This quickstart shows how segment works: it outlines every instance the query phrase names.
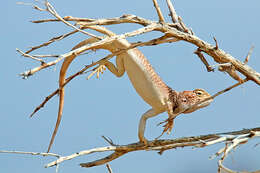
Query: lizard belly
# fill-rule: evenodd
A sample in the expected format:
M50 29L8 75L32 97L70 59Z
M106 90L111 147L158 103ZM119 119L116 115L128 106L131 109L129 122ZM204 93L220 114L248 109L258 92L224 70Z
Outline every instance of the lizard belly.
M160 110L164 110L165 108L165 94L164 96L165 91L164 91L166 86L155 72L147 60L142 53L136 49L132 49L127 52L127 54L123 54L124 58L125 68L131 82L137 92L143 99L145 101L155 109ZM138 56L135 55L140 55Z

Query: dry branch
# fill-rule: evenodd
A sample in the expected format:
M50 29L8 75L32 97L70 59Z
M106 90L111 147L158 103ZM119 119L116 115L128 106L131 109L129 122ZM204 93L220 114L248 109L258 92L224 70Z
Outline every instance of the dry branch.
M152 26L150 30L151 31L146 31L148 32L156 30L161 32L167 34L169 38L175 38L191 43L195 45L203 52L204 52L212 57L215 61L216 62L220 64L227 63L231 63L234 68L249 79L260 85L260 74L253 69L249 66L240 61L224 51L218 47L218 49L215 49L216 47L202 40L196 36L188 33L177 30L176 24L175 23L173 28L173 24L166 23L162 24L139 17L132 15L124 15L124 16L117 18L104 19L100 20L95 20L93 19L90 23L86 22L81 22L82 27L92 24L105 25L111 24L130 23L138 23L142 25L147 26L147 25ZM125 34L125 38L130 36ZM24 74L32 74L28 72ZM47 20L43 22L46 22L50 20Z
M222 133L211 134L198 136L186 137L175 139L170 139L149 141L147 146L141 143L135 143L124 145L109 146L91 149L78 152L68 156L64 156L46 165L46 167L51 167L59 164L67 160L70 160L80 156L87 155L98 152L114 151L115 152L101 159L92 162L84 163L79 164L83 167L90 167L105 164L113 160L118 158L127 153L141 150L148 151L159 151L159 154L161 154L165 151L170 149L188 147L193 147L200 148L212 145L223 142L226 142L228 148L224 150L222 149L215 155L218 156L223 154L222 159L223 161L232 149L233 150L235 146L240 145L245 143L249 140L256 137L260 137L260 127L256 128L248 129L242 129L244 130L230 132Z
M179 148L190 147L201 148L209 146L220 143L225 143L225 146L218 151L215 155L210 157L212 158L221 156L221 159L219 161L219 170L223 169L232 173L236 173L223 165L223 162L230 152L240 145L246 144L248 141L260 136L260 127L249 129L244 129L239 131L235 131L222 133L217 133L205 135L178 138L176 139L171 139L157 140L149 141L147 145L145 145L142 143L133 143L125 145L116 145L97 148L82 151L66 156L62 156L58 154L52 153L31 152L17 151L12 151L0 150L0 153L19 154L33 155L40 156L54 156L58 159L48 164L44 167L49 168L47 167L57 166L61 163L65 161L73 159L80 156L92 154L94 153L115 151L113 153L105 157L95 161L79 164L83 167L90 167L97 166L105 164L122 156L127 153L137 151L158 151L159 154L163 154L164 151L172 149Z
M195 52L206 66L208 71L212 71L211 67L207 62L203 54L205 53L212 57L219 66L233 78L239 82L219 92L207 99L213 98L221 94L250 80L260 85L260 74L250 67L247 63L252 52L251 48L246 59L244 62L242 62L222 50L214 37L215 45L212 45L202 40L191 31L177 14L170 0L166 1L169 9L171 18L173 23L167 23L164 18L159 6L156 0L153 1L160 22L148 20L134 15L124 15L120 17L104 19L99 19L79 18L70 16L62 17L57 13L51 4L47 1L45 1L46 11L34 5L35 9L51 13L56 19L48 19L33 21L33 23L56 22L62 22L75 30L73 31L56 37L41 45L32 47L32 48L24 53L19 51L22 55L41 62L41 65L25 72L21 74L23 77L27 77L43 69L56 64L65 58L74 55L81 55L89 50L96 50L101 45L109 43L117 39L123 39L154 31L160 31L164 36L144 42L132 43L129 49L119 50L115 53L108 55L104 58L87 66L68 78L62 87L63 87L76 77L82 74L91 67L94 71L99 62L105 59L107 60L124 52L130 49L141 46L148 46L165 43L174 42L181 40L191 43L197 47L197 51ZM140 143L136 143L125 145L115 145L87 150L76 153L69 156L59 157L59 159L45 166L48 167L57 165L66 160L69 160L79 156L86 155L97 152L115 151L114 153L106 157L99 160L87 163L82 163L81 166L88 167L104 164L113 160L129 152L141 150L157 150L161 154L166 150L174 148L191 146L196 147L203 147L215 144L215 143L226 142L226 147L222 148L216 155L223 155L219 163L219 169L229 170L221 164L229 152L238 145L240 145L257 136L260 136L260 128L254 128L234 132L214 134L192 137L188 137L170 140L162 140L150 141L147 146ZM37 49L48 45L78 32L84 33L89 36L99 38L97 42L79 47L76 49L60 55L54 61L46 62L33 55L28 54ZM85 29L96 30L92 28L96 25L108 25L121 24L124 23L133 23L142 25L143 27L131 32L126 33L109 37L100 37L85 31ZM36 112L48 102L48 100L58 93L59 89L57 89L42 102L34 111L32 115ZM243 81L237 73L237 71L244 75L245 79Z

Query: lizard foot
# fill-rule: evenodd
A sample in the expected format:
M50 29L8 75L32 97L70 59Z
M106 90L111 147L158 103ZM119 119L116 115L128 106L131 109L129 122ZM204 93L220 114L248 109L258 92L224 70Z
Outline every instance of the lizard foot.
M100 64L98 67L94 68L92 73L87 77L87 81L89 79L96 73L96 77L99 78L101 72L102 75L103 73L106 69L105 65L104 64Z
M143 143L146 147L148 143L147 139L146 139L143 137L138 139L140 140L140 143Z
M164 123L167 123L163 126L164 128L164 129L162 133L156 138L155 137L156 140L160 138L166 131L168 135L169 134L170 134L173 128L174 122L174 118L169 118L164 121L159 123L158 125L160 125Z

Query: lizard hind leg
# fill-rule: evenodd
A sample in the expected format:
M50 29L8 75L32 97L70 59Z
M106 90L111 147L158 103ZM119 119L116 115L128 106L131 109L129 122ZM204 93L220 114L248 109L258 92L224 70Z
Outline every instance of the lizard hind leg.
M157 115L161 113L162 112L158 112L153 109L151 109L149 110L143 114L139 122L138 136L140 141L141 142L145 144L145 145L147 144L147 140L144 136L145 129L146 127L146 123L147 119L148 119Z

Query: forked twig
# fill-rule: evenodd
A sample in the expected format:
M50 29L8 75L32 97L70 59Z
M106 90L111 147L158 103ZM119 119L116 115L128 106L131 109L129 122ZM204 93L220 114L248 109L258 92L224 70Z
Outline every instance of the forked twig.
M25 53L19 49L17 47L16 50L18 52L24 57L30 58L34 60L39 61L42 65L46 63L43 61L43 60L36 57L30 55L26 53Z
M51 4L47 1L45 1L45 5L48 12L49 12L59 20L66 24L67 25L82 33L86 34L86 35L100 39L101 38L97 36L93 34L92 34L80 29L66 21L59 15Z

